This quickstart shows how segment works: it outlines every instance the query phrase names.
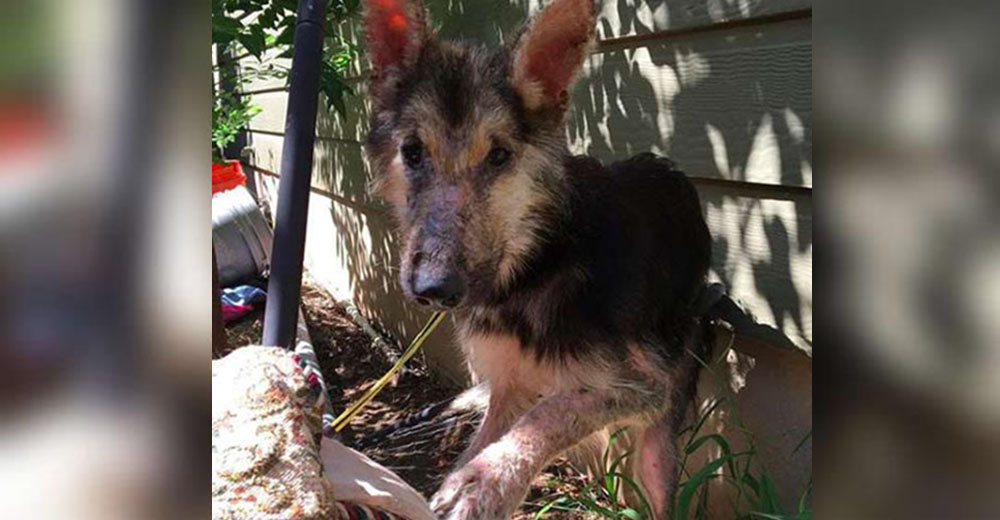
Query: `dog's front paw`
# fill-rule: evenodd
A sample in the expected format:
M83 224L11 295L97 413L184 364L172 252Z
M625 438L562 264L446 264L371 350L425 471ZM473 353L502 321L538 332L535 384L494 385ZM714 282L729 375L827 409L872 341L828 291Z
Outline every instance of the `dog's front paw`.
M512 467L504 467L503 462L483 457L477 457L469 463L449 475L431 501L431 507L441 520L504 520L510 517L519 504L527 489Z

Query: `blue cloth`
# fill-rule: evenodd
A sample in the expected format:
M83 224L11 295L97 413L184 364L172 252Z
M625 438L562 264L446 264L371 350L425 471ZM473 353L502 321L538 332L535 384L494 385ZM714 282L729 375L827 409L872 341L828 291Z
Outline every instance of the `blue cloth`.
M266 292L256 287L248 285L242 285L232 288L226 288L222 289L221 299L223 305L231 305L248 306L257 303L262 302L266 300Z

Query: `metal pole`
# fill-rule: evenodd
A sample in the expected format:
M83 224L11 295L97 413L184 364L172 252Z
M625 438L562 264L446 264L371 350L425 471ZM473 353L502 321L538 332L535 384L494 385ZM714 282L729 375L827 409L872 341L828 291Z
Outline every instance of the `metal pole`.
M298 6L285 133L280 171L280 183L277 208L275 214L275 229L263 333L263 344L290 348L294 346L299 302L314 141L324 33L323 29L326 5L326 0L299 0Z

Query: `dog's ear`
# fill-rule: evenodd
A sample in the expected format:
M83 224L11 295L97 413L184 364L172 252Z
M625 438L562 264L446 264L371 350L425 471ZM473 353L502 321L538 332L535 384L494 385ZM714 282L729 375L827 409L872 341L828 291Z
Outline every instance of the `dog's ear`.
M423 47L430 36L424 8L419 0L367 0L364 9L364 19L367 44L373 67L373 79L376 83L394 72L402 72L414 65Z
M568 92L583 61L590 49L595 34L596 16L593 0L555 0L536 16L513 44L512 84L521 95L528 110L539 110L566 107Z

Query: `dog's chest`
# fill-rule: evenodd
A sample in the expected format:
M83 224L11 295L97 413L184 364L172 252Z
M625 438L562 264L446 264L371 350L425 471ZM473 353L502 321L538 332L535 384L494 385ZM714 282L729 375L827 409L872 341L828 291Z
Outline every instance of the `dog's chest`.
M577 388L586 387L594 388L607 385L609 371L596 363L577 360L552 360L540 361L531 350L522 348L519 340L515 336L492 334L462 334L460 341L472 371L478 380L488 382L493 389L503 388L528 392L539 395L549 395Z

